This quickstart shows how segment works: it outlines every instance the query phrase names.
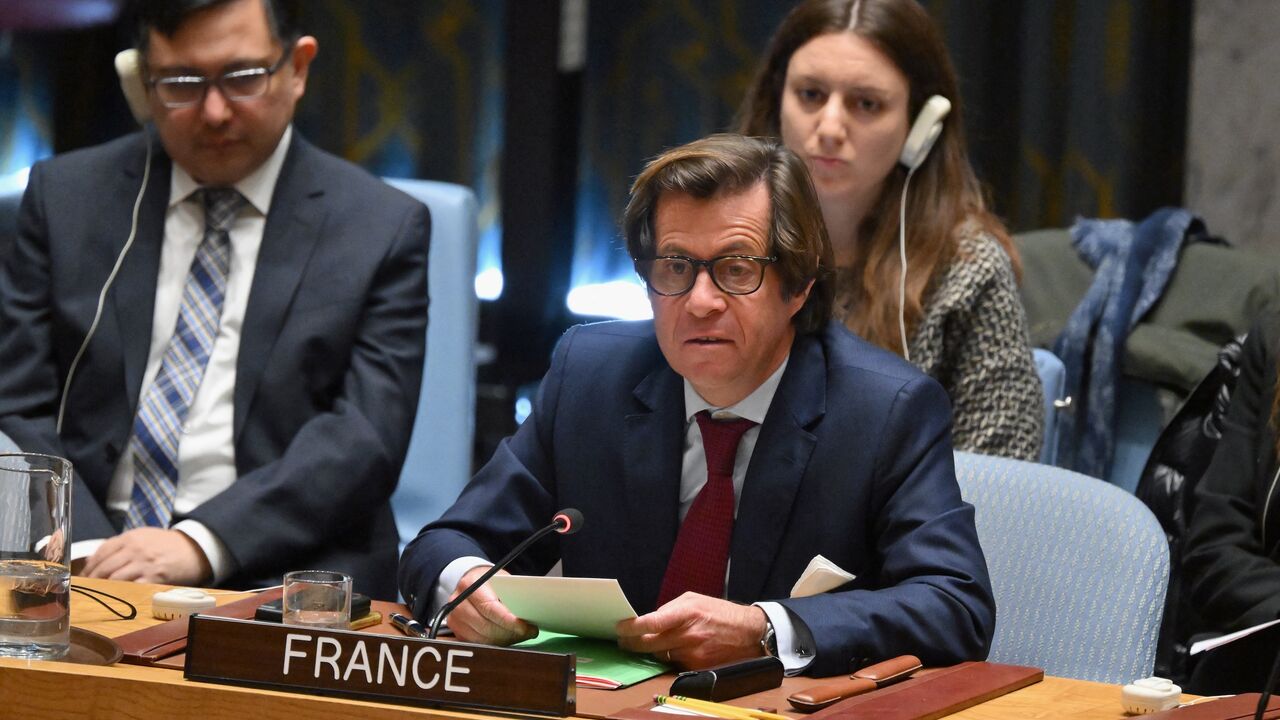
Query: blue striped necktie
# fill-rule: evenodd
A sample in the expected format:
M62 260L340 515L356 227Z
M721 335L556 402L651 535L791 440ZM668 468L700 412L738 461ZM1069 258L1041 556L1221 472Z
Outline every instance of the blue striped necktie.
M178 478L178 451L179 439L191 404L199 387L218 332L230 261L230 243L228 229L245 200L236 190L228 188L205 188L200 193L205 212L205 232L191 265L185 285L175 329L163 356L160 368L140 401L129 448L133 461L133 488L125 529L147 526L167 527L171 519Z

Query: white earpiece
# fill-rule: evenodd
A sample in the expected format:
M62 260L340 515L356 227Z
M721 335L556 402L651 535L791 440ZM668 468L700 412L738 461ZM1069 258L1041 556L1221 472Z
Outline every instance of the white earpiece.
M115 57L115 68L119 77L122 90L134 118L141 124L145 124L150 117L150 107L148 102L145 84L142 78L141 55L136 49L127 49L118 53Z
M925 102L908 135L901 152L899 162L911 170L916 170L924 161L943 130L943 121L951 109L951 102L942 96L934 95Z

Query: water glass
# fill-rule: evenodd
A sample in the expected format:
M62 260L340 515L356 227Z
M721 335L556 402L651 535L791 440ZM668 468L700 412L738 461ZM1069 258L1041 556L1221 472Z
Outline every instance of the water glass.
M68 556L71 541L70 502L73 470L70 462L62 458L38 454L0 453L0 656L40 659L57 659L66 655L70 647L69 600L70 570Z
M283 595L283 624L313 628L348 629L350 624L352 587L352 577L339 572L311 570L291 571L284 576Z

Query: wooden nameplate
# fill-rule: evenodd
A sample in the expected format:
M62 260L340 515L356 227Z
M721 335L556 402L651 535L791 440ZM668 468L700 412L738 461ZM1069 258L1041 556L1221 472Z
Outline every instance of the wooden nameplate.
M426 706L450 706L560 716L573 715L576 709L575 656L472 644L337 630L313 629L204 615L190 617L184 673L186 679Z

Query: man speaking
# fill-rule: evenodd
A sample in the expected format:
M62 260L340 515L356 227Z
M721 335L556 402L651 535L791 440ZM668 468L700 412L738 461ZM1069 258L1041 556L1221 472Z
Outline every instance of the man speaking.
M773 652L793 672L832 675L907 652L935 665L986 657L994 627L993 597L970 506L962 501L954 476L948 401L940 385L902 360L865 342L830 321L832 254L816 198L802 161L775 142L719 134L667 152L652 161L636 180L623 222L629 251L649 291L653 322L610 322L571 328L559 343L529 419L498 450L442 518L426 527L401 557L400 588L420 618L471 584L498 557L541 526L563 505L580 508L587 526L572 537L554 536L535 545L510 567L519 574L542 574L561 559L565 576L616 578L640 617L619 624L620 645L693 669ZM511 643L531 636L537 629L512 615L488 588L481 588L448 617L456 636L468 641ZM857 578L823 595L792 599L787 595L812 558L820 553Z

